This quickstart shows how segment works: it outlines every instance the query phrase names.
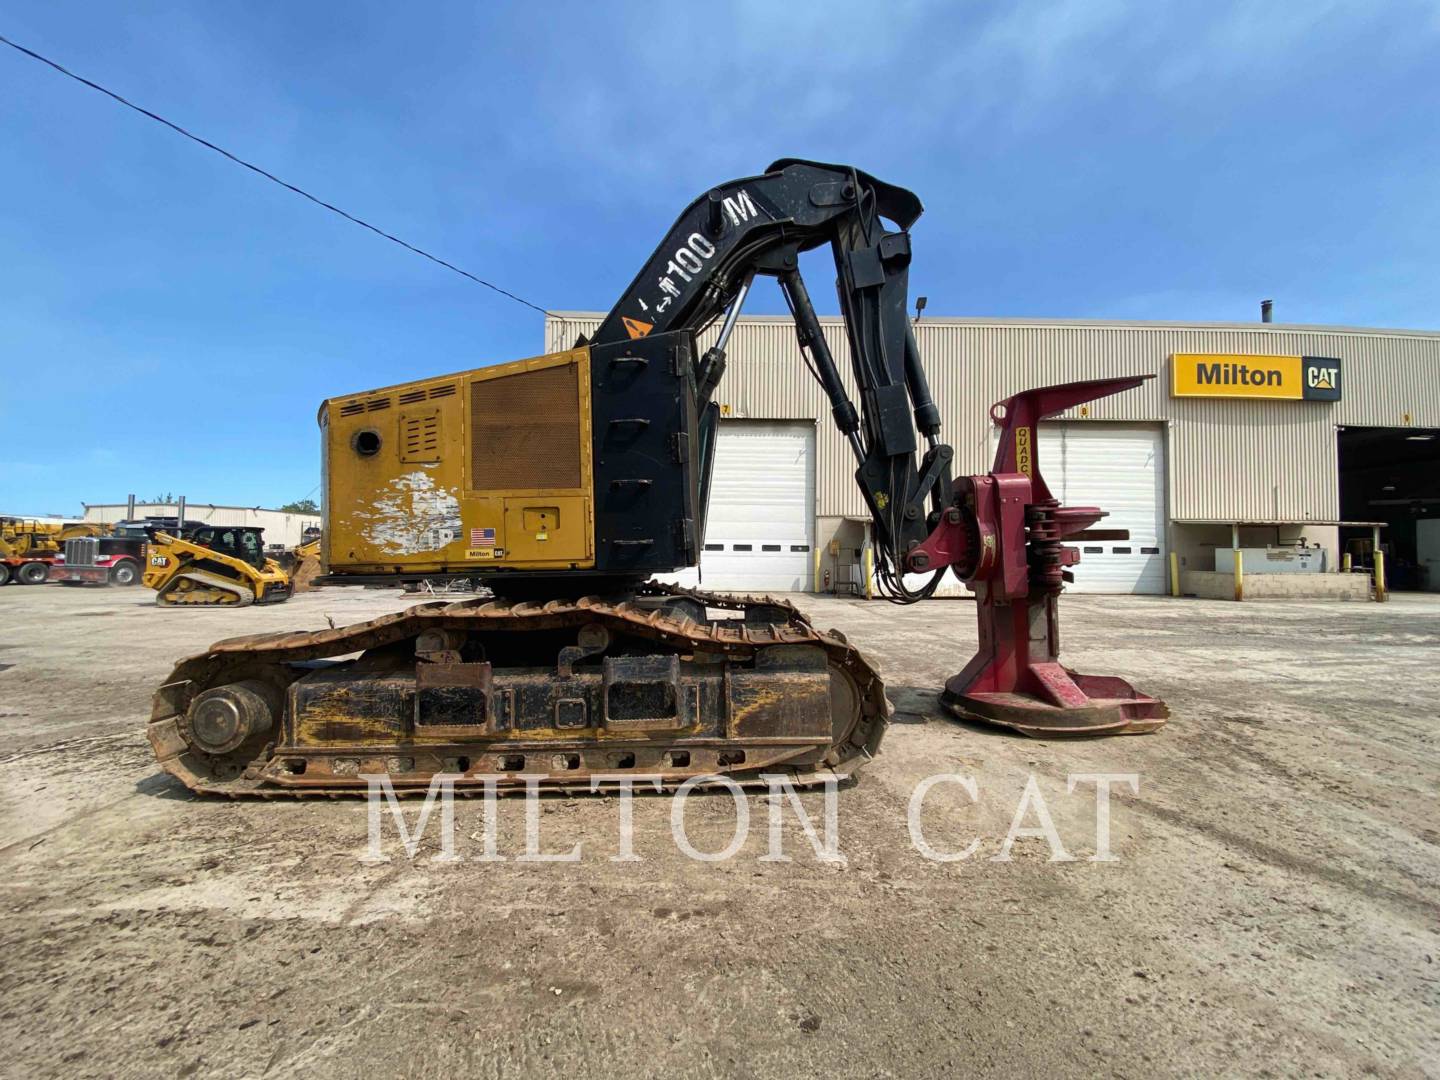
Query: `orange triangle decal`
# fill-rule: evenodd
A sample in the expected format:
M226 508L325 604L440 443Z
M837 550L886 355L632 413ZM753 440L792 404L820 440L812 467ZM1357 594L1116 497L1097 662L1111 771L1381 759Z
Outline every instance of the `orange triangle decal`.
M648 335L653 328L653 324L627 317L622 317L622 322L631 339L637 339Z

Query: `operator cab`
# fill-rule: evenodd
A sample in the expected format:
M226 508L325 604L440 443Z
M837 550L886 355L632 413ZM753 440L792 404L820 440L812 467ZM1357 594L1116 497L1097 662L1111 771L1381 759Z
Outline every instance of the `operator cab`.
M194 531L188 539L195 544L239 559L258 569L264 569L266 561L263 540L263 529L258 527L240 526L204 526Z

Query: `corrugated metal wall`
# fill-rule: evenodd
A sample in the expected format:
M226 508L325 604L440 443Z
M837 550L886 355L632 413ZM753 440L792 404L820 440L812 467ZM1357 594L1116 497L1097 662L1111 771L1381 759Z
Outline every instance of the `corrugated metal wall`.
M1440 427L1440 334L1252 325L1131 324L925 319L915 329L934 395L945 419L945 437L957 451L957 472L979 472L989 468L990 404L1027 387L1142 372L1158 376L1137 390L1093 404L1086 419L1166 423L1171 518L1325 519L1339 516L1335 426L1344 425ZM777 317L742 318L729 347L729 366L717 398L732 416L774 419L820 418L817 446L817 515L862 515L864 510L852 478L853 460L830 421L824 396L800 360L790 320ZM1336 404L1171 398L1169 356L1177 351L1339 357L1343 363L1343 401ZM547 319L547 351L567 348L599 325L600 315L567 313ZM826 336L853 394L843 325L834 317L822 319Z

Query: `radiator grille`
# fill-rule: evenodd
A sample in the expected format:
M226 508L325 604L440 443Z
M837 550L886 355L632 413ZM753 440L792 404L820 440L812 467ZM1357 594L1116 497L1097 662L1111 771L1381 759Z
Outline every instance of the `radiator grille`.
M581 484L579 397L576 368L569 364L471 382L471 489L477 491L538 488L578 488Z
M93 538L73 538L66 541L64 547L64 555L66 566L95 566L98 553L98 541Z

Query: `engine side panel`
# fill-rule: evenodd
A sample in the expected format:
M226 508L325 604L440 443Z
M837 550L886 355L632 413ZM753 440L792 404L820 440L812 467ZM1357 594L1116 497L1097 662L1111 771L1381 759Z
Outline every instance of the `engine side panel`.
M325 471L325 555L329 574L337 576L474 573L502 570L580 570L594 567L593 476L589 349L583 348L329 400L321 408Z

